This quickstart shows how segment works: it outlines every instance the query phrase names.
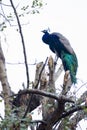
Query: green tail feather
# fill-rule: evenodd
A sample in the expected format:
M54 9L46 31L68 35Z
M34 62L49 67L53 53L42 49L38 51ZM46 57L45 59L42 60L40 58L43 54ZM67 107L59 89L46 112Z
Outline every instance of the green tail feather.
M76 75L71 72L70 73L72 83L75 83L73 84L77 83Z
M63 51L62 52L61 57L64 68L65 71L69 70L70 72L71 79L72 83L74 83L75 84L77 80L76 79L76 74L78 65L78 61L76 56L74 52L74 54L70 54L66 53Z

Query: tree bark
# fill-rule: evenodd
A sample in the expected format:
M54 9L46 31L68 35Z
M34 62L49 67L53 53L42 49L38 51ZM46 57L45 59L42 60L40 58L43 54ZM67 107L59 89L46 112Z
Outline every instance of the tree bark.
M5 59L2 48L1 47L1 39L0 41L0 79L2 87L3 92L2 92L5 106L5 115L9 115L7 114L11 111L11 107L10 100L11 90L9 85L6 71L5 63Z

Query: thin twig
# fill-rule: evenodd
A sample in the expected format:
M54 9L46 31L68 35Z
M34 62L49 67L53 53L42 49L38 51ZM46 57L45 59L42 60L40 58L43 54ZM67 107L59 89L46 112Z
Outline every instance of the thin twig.
M35 88L37 88L41 77L41 75L47 62L48 58L49 57L47 57L44 64L43 65L43 66L40 72L37 84L36 83Z
M76 93L77 93L83 86L84 88L87 83L86 81L85 83L80 86L77 90Z
M22 62L15 63L7 62L6 63L6 64L11 65L24 65L24 63ZM35 63L27 64L30 65L36 65L36 61Z
M1 120L3 120L3 117L0 115Z
M0 13L0 14L5 20L6 21L8 22L10 26L11 26L11 25L10 21L6 18L5 14L1 14L4 12ZM1 27L1 23L0 25Z
M29 99L27 107L25 112L22 118L25 118L27 115L28 111L30 111L30 106L33 98L33 94L31 94Z
M0 5L11 7L11 5L8 5L1 2L3 1L0 1Z
M19 18L15 7L12 0L10 0L11 5L14 11L14 13L16 17L18 25L21 38L22 42L23 50L24 57L26 70L27 80L27 88L29 88L29 71L28 67L27 58L26 52L24 39L21 26Z

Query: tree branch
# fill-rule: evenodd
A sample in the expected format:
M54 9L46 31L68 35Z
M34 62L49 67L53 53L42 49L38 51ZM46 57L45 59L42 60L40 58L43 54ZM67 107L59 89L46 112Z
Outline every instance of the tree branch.
M76 130L77 123L82 119L85 117L85 109L87 109L87 105L79 105L77 106L76 106L72 108L68 111L62 114L58 120L61 120L63 117L63 119L58 128L58 130L65 129L65 125L64 125L66 121L65 122L66 118L67 117L69 116L68 121L69 119L69 123L67 120L68 126L67 125L68 129L75 130ZM72 115L74 112L78 112L76 114L72 116ZM82 112L82 110L83 110L83 111Z
M27 88L29 88L29 71L28 67L27 58L26 52L24 39L21 26L19 18L15 7L12 0L10 0L11 5L14 11L14 13L16 17L18 25L21 38L22 42L23 50L24 57L26 70L27 82Z
M33 86L36 90L38 87L38 86L41 76L42 73L46 64L48 58L47 56L45 63L43 65L43 62L38 63L36 67L36 70L35 81L33 85ZM28 103L27 108L23 116L23 118L25 118L27 114L30 110L30 106L34 97L33 93L32 95L31 93Z
M71 79L69 78L70 72L68 71L66 71L64 76L63 87L61 94L66 95L67 95L68 91L69 92L72 85Z
M3 1L0 1L0 5L11 7L11 5L8 5L1 2Z
M50 98L52 98L60 102L65 102L63 103L68 102L74 103L74 101L69 98L67 98L67 97L63 95L57 96L54 94L47 92L35 89L28 89L30 90L25 89L27 90L22 90L20 93L20 95L25 94L35 94L43 96ZM18 95L16 94L12 95L14 96Z
M86 107L87 109L87 106L85 105L79 105L66 112L62 114L60 118L59 117L59 121L61 118L64 118L68 116L77 111L84 110Z
M48 58L49 57L47 57L44 64L43 63L43 62L38 63L36 67L36 70L35 81L33 86L36 90L38 88L39 82L43 71L46 65Z
M55 94L55 87L54 76L55 68L54 61L51 55L48 60L48 68L49 72L47 73L49 73L48 77L50 78L47 78L47 74L46 76L45 71L44 74L43 86L43 90L44 90L53 94L54 92ZM42 114L43 120L46 120L50 114L52 114L55 108L55 101L56 100L52 99L46 97L43 97L41 101L42 105Z

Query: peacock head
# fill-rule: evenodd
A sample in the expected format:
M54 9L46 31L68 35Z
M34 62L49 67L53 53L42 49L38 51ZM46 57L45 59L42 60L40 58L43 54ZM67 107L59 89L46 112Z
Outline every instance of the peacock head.
M44 34L48 33L48 30L42 30L41 32L45 33Z
M48 33L49 35L50 30L49 26L48 29L47 29L40 31L44 33L44 34Z
M49 44L49 36L50 34L49 33L50 29L49 28L40 32L43 32L45 34L42 36L42 40L45 44Z

